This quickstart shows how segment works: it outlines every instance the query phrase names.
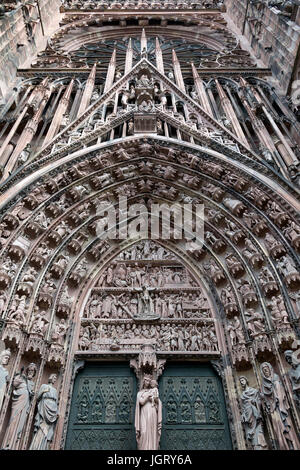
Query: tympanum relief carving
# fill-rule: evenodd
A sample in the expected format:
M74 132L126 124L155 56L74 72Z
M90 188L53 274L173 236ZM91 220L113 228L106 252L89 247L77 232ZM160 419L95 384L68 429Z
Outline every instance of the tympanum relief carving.
M145 241L124 252L100 274L96 286L92 290L81 319L81 326L78 349L82 351L129 350L139 350L144 344L151 343L156 345L156 350L177 352L182 351L197 352L217 354L219 350L214 320L208 300L189 273L168 250L149 241Z

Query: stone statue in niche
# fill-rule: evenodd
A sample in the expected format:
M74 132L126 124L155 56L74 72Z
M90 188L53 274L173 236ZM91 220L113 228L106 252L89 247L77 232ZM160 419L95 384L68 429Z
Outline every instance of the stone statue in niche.
M275 282L274 279L274 278L269 268L265 266L263 266L258 276L260 281L262 285L264 285L268 283Z
M46 294L52 295L56 289L57 288L56 284L52 281L51 274L49 273L47 273L45 277L45 279L44 283L41 287L41 293Z
M193 100L197 102L198 100L199 102L199 98L197 92L196 93L194 86L190 92L190 95Z
M46 215L41 211L42 212L38 213L34 219L34 222L39 225L43 228L47 228L49 224L50 219L46 217Z
M248 260L251 261L254 256L260 256L257 250L257 249L250 239L246 238L244 242L246 247L243 251L243 253Z
M10 349L6 349L0 353L0 412L1 410L6 391L7 385L9 378L7 369L5 367L8 363L10 359L11 355Z
M125 264L121 263L123 264L120 264L116 267L114 272L113 283L118 287L127 287L127 270ZM108 281L109 283L108 275L107 277L107 283L109 286Z
M81 327L80 330L80 336L78 344L79 349L83 351L89 349L91 342L90 333L90 329L87 325L87 327Z
M6 430L2 446L3 449L16 449L21 438L23 430L25 426L34 393L33 391L34 385L33 379L36 374L37 367L35 363L30 363L26 369L15 375L13 382L12 402L10 419Z
M37 278L37 272L35 268L31 267L29 267L21 279L21 282L29 287L32 287Z
M1 247L7 242L7 238L9 237L11 232L8 229L7 223L5 221L1 221L3 222L0 222L0 243Z
M282 328L290 327L290 324L288 318L288 314L285 307L284 301L282 297L277 297L273 296L271 300L271 303L268 305L271 309L271 315L275 325L275 327L279 329Z
M157 383L151 375L144 375L142 388L137 395L135 415L135 425L138 450L158 450L161 433L162 421L162 404L158 392Z
M51 338L53 341L61 346L65 345L64 344L64 339L66 335L68 327L67 323L65 319L61 319L60 322L55 325Z
M272 256L276 257L280 256L285 253L285 249L284 248L279 242L271 233L267 232L265 236L264 241L266 247L268 251Z
M260 392L256 389L249 386L247 378L242 375L239 379L243 391L240 397L242 404L242 422L244 426L247 439L251 445L254 450L265 450L267 447L263 431L262 420L262 411L261 413L262 406Z
M10 277L12 278L16 273L17 267L16 263L14 263L11 259L7 258L2 263L1 267L0 272L6 274Z
M267 227L263 219L260 217L254 212L247 210L243 213L243 220L246 226L250 229L254 229L254 233L259 234L264 232L267 228Z
M220 295L221 300L224 305L232 303L235 303L235 300L233 295L232 290L230 286L223 288L221 292L221 297Z
M209 263L205 263L203 267L207 271L208 275L212 278L215 283L217 284L224 280L225 279L224 276L223 272L216 262L212 260L210 260Z
M49 255L50 255L52 251L51 248L49 248L45 242L42 242L35 250L35 254L39 255L47 259Z
M300 242L300 227L295 222L291 221L287 227L283 229L283 231L288 240L290 241L295 248L299 248Z
M23 329L26 323L25 313L26 307L26 298L25 296L21 296L15 295L9 312L8 325L12 326Z
M229 333L231 344L234 347L243 344L245 344L245 340L243 331L240 320L237 315L232 320L228 321L228 324L227 329Z
M263 362L260 368L262 380L262 387L261 394L265 410L269 417L281 450L288 450L295 449L297 440L291 421L289 414L289 406L284 388L278 376L274 371L271 363Z
M42 384L37 395L37 411L34 422L34 434L29 450L47 450L53 438L55 425L58 418L58 400L57 391L53 384L57 381L57 374L51 374L48 380L48 384Z
M288 350L284 352L285 358L287 362L291 367L291 368L288 372L289 379L291 383L293 392L293 397L296 405L300 410L300 362L298 358L296 357L296 353L291 350Z
M250 332L252 336L254 336L265 333L263 319L263 315L259 312L257 312L253 309L249 309L246 313L245 311L246 320L249 331Z
M30 328L30 333L35 334L42 335L46 332L49 321L47 317L47 313L45 311L41 311L40 312L38 308L35 308L35 312Z
M278 225L281 226L284 222L288 220L288 217L284 210L274 201L269 201L267 206L267 210L266 211L271 219Z
M94 319L95 318L100 318L101 316L102 307L103 303L100 298L96 295L96 296L93 295L88 302L84 311L83 316L85 318L90 318Z
M278 269L281 274L286 277L287 276L292 275L296 273L297 275L297 270L295 267L294 263L290 257L288 256L283 256L277 263Z
M137 87L142 88L147 87L145 88L152 86L153 84L153 82L151 78L149 79L147 75L143 73L137 82Z

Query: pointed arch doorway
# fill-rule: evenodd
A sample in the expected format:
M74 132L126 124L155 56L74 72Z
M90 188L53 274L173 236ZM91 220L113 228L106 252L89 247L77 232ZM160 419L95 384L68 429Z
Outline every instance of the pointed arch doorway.
M78 327L78 342L75 351L75 359L85 360L85 365L75 379L69 416L65 448L77 450L136 450L134 421L136 397L138 389L137 380L130 366L130 359L137 357L145 344L151 343L158 357L167 362L159 382L163 413L161 450L230 449L231 444L222 383L209 362L220 357L220 330L212 295L203 277L198 274L189 263L175 253L169 243L162 244L141 240L122 250L97 273L81 305ZM149 294L144 299L143 286L148 286Z

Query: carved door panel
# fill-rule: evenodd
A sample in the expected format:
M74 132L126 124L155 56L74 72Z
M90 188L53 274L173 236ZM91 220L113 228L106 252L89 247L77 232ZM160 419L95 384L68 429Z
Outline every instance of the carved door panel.
M168 364L160 380L160 397L162 401L163 424L160 448L164 450L200 450L231 449L231 441L225 405L223 390L221 381L212 368L205 364L196 365L187 363L181 364Z
M89 364L82 370L78 374L75 381L65 448L79 450L96 450L100 449L115 450L132 450L136 448L134 425L134 417L136 393L136 379L128 363L99 363L97 364Z

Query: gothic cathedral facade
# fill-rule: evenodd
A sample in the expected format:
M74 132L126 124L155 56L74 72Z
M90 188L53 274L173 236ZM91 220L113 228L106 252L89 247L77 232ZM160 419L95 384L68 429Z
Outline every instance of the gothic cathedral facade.
M8 84L11 62L2 62L0 125L0 448L17 450L162 449L168 450L269 449L300 450L300 225L299 221L300 167L300 127L297 121L300 32L300 8L294 1L200 0L73 0L30 2L1 2L0 25L11 25L11 37L15 37L18 24L26 24L25 38L9 42L22 55L27 44L35 58L18 62L14 84ZM46 13L49 24L53 13L60 21L40 48L35 44ZM277 55L286 47L286 53L276 63L267 60L277 46L271 28L279 38ZM148 418L143 413L147 396Z

